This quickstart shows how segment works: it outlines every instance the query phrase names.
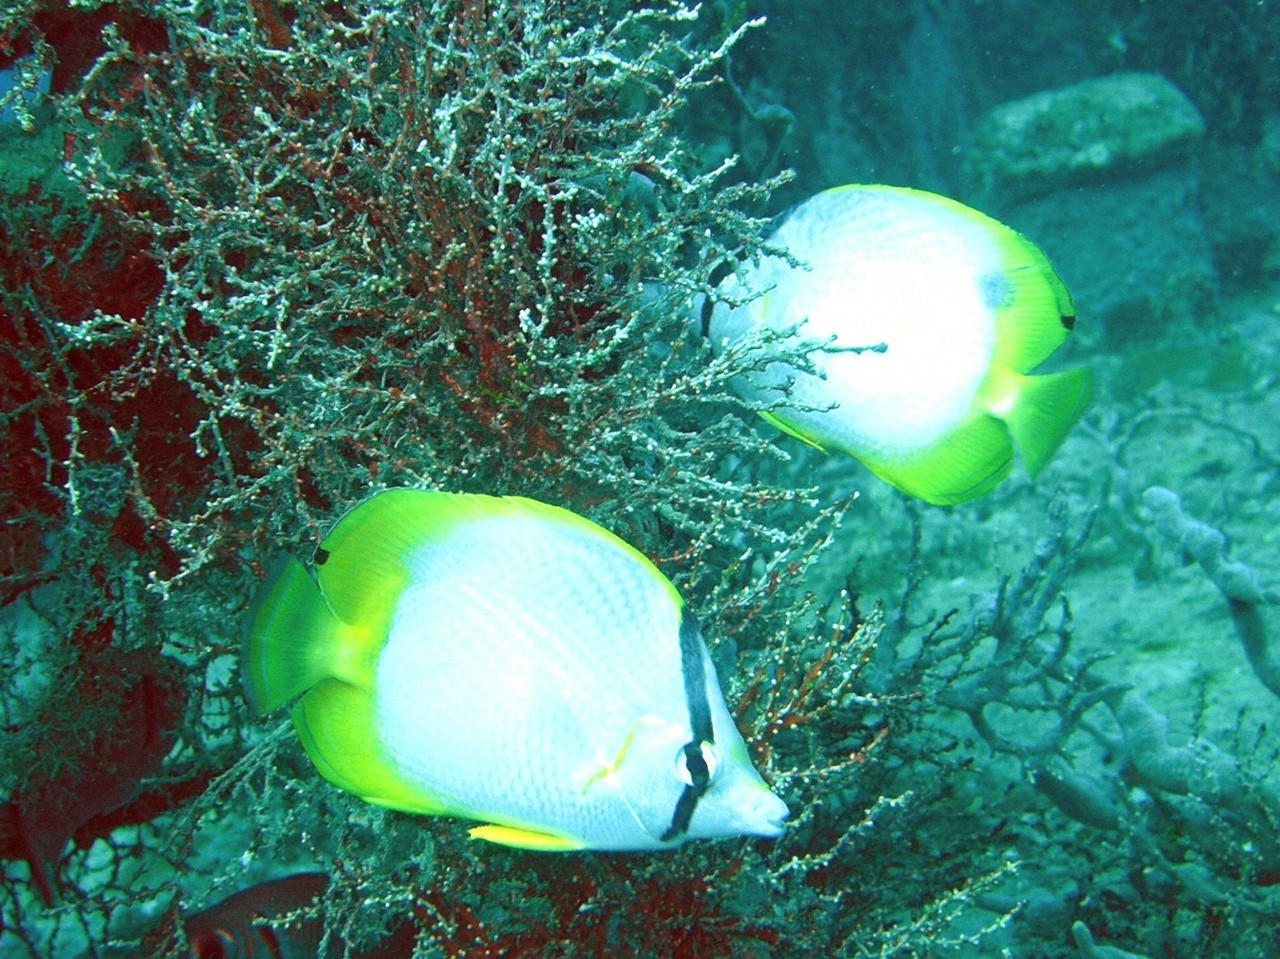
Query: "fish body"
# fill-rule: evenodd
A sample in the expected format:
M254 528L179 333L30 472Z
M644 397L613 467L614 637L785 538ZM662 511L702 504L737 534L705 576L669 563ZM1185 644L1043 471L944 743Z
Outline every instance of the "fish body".
M305 748L325 778L372 803L407 812L461 817L482 822L471 835L509 845L538 849L664 849L690 838L780 834L787 809L756 772L727 708L697 624L671 583L637 550L579 515L532 500L417 490L387 490L344 515L316 553L315 577L293 560L269 583L248 627L243 664L247 696L258 709L271 710L301 695L292 716Z
M934 504L953 504L983 495L1011 473L1015 443L1030 474L1039 473L1087 404L1092 385L1088 369L1029 375L1063 343L1076 321L1070 294L1046 257L1034 244L1003 224L953 200L918 190L877 185L851 185L825 191L797 207L770 238L770 246L785 249L798 263L774 254L726 279L704 327L714 349L722 349L758 329L799 338L811 348L812 373L785 362L767 363L761 371L737 376L733 386L779 428L821 449L844 451L896 488Z
M299 872L247 887L183 919L190 959L380 959L407 959L415 953L419 929L435 919L419 908L406 917L380 942L356 952L335 928L326 929L322 899L328 887L328 876L318 872ZM150 947L147 955L171 954L160 939L159 931L143 944Z
M311 959L341 953L337 940L324 954L320 950L324 929L322 921L317 915L286 922L282 918L313 906L327 888L328 878L322 873L305 872L283 877L244 889L186 918L184 925L192 959Z

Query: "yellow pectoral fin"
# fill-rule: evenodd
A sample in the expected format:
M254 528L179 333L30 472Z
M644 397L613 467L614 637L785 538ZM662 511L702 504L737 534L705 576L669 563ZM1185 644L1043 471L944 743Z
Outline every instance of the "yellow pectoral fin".
M447 815L454 812L438 797L409 781L382 755L374 722L374 702L372 694L360 688L329 679L309 692L294 708L292 717L302 743L317 769L331 783L373 804L409 813Z
M629 732L617 754L613 760L589 776L584 783L581 789L581 794L585 796L595 785L615 775L624 762L634 740L636 734L644 720L642 719L635 724Z
M978 415L969 419L926 448L890 462L858 455L865 466L884 481L911 495L934 505L953 505L976 498L988 492L1009 475L1012 469L1013 449L1009 433L1004 423L990 415Z
M772 426L818 450L825 453L826 451L818 442L800 432L779 418L773 412L761 410L757 414Z
M506 846L537 851L573 851L588 848L586 843L573 837L523 828L493 824L489 824L472 828L469 833L472 838L479 839Z

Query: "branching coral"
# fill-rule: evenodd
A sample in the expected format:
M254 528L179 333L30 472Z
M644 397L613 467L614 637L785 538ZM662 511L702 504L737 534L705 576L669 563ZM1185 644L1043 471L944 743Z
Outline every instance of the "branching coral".
M476 913L498 942L532 920L497 921L480 909L512 860L477 869L454 828L353 808L318 784L280 740L248 722L233 668L238 621L272 552L307 543L374 487L412 485L538 496L595 517L644 549L678 581L733 667L735 647L759 655L800 614L787 611L788 582L815 557L838 511L816 512L809 492L761 481L753 464L780 455L745 423L726 382L751 361L746 351L713 359L685 333L685 305L730 251L753 251L764 224L750 214L769 187L724 185L723 170L700 171L675 131L682 113L750 23L699 29L696 11L669 2L610 11L586 3L367 3L342 7L229 2L116 5L91 14L15 14L3 23L25 63L75 62L31 116L50 174L4 214L5 439L23 450L23 483L4 486L3 516L26 525L41 546L9 550L6 596L39 612L61 672L55 677L4 673L4 722L38 736L61 688L87 701L64 714L69 738L110 745L129 731L101 731L102 664L163 650L164 676L182 678L151 739L164 746L123 783L103 822L104 853L66 853L65 833L47 829L39 846L40 890L63 911L44 914L20 881L4 902L4 934L36 955L55 944L91 955L140 935L163 914L178 950L184 912L287 863L333 870L324 908L334 934L361 948L377 942L384 903L417 915L432 936ZM634 881L655 900L652 913L627 907L622 876L596 914L601 932L620 922L666 942L682 924L689 944L722 951L749 919L717 919L715 871L741 868L730 855L700 875L693 859L670 874L638 866ZM78 787L93 771L81 752L61 752L66 770L42 762L6 778L7 798L24 812L62 782ZM789 710L763 695L761 723L787 723L815 695L812 677ZM545 920L544 944L571 941L586 919ZM784 688L797 667L777 652L768 673ZM5 648L29 642L13 628Z
M725 385L753 361L751 344L714 358L686 331L686 303L714 293L719 265L758 254L769 186L734 185L732 162L708 170L680 130L748 26L724 3L701 13L678 5L503 0L325 5L242 0L59 5L31 0L0 14L1 52L34 97L12 142L37 171L3 182L0 434L9 458L0 482L0 690L4 948L21 955L181 954L202 907L281 875L324 871L323 894L311 911L335 952L433 955L953 955L1005 945L1102 955L1117 940L1145 953L1274 946L1276 797L1250 744L1188 733L1150 698L1122 685L1084 641L1064 589L1085 555L1093 513L1056 507L1025 569L964 602L939 577L938 542L987 541L986 512L923 515L916 506L829 503L802 483ZM796 812L780 842L692 845L663 858L539 857L467 845L457 825L390 813L349 800L317 778L288 735L248 719L234 674L238 621L275 550L305 551L347 506L387 484L535 495L590 515L652 555L696 607L755 759ZM1151 555L1137 501L1136 460L1186 410L1154 407L1126 418L1096 417L1102 532L1131 556ZM837 598L804 592L819 563L846 578L830 539L846 514L868 540L906 541L889 603L868 607L855 568ZM1169 508L1181 545L1203 562L1246 626L1274 604L1217 575L1234 570L1221 542ZM1270 468L1273 458L1250 432L1195 414ZM748 110L738 127L779 119L720 90L719 107Z
M1228 556L1226 537L1220 530L1186 515L1178 495L1161 487L1151 487L1144 492L1142 499L1158 532L1168 541L1198 563L1226 601L1234 624L1251 667L1264 685L1273 693L1280 697L1280 653L1277 649L1275 607L1280 604L1280 591L1266 588L1255 569Z

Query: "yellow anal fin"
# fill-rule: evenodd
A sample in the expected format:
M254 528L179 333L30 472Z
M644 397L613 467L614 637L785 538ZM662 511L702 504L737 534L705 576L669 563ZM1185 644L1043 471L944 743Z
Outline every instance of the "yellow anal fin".
M382 754L374 720L374 697L369 691L335 680L328 680L311 691L294 708L292 717L301 741L317 769L331 783L371 803L404 812L423 814L449 814L453 812L441 798L407 780Z
M480 839L506 846L530 850L551 852L562 851L573 851L587 848L586 843L576 838L564 835L518 827L493 824L487 824L473 828L468 832L473 839Z
M1013 382L1000 390L1013 398L1012 403L998 413L1005 421L1015 441L1022 460L1029 474L1034 477L1043 469L1087 406L1092 392L1092 374L1086 367L1057 373L1027 376L1010 373L1004 375Z
M758 411L758 415L772 426L818 450L825 453L825 449L815 441L794 428L769 411Z
M906 457L890 462L859 456L864 465L884 481L911 495L934 505L953 505L979 497L989 491L1011 473L1013 460L1013 450L1009 432L1004 423L990 415L978 415L968 420L929 446Z

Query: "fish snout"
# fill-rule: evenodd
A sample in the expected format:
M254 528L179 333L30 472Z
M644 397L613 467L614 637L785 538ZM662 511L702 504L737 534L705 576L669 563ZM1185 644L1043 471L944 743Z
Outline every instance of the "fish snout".
M743 809L744 817L744 833L769 838L776 838L784 832L786 822L790 814L789 809L784 801L766 787L752 793L747 807Z

